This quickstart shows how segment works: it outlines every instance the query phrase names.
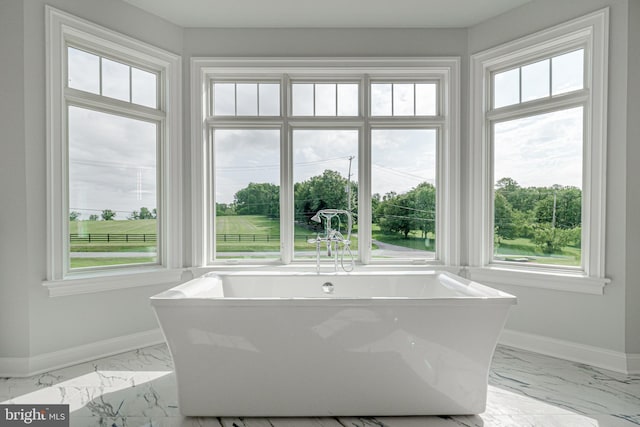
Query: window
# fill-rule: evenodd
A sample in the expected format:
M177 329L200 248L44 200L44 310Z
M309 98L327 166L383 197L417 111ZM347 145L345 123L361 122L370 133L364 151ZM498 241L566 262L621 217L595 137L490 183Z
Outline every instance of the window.
M607 10L605 10L473 56L472 60L473 74L472 129L475 140L472 157L476 172L472 175L471 209L483 214L471 217L472 243L470 257L474 266L502 269L577 274L592 278L604 278L604 180L605 156Z
M321 209L340 209L352 214L353 226L349 231L347 216L333 218L332 226L349 238L351 252L360 263L408 262L458 263L454 242L457 237L456 193L458 116L456 103L458 60L238 60L224 59L194 59L192 71L197 89L193 96L202 100L193 104L195 125L205 124L194 142L194 192L203 196L194 200L195 222L202 231L202 238L194 247L194 265L205 265L219 263L247 264L266 263L285 264L315 260L316 248L313 241L323 228L313 218Z
M143 267L148 271L174 268L181 265L180 234L180 164L179 57L47 7L49 29L47 50L48 106L48 239L49 265L47 278L49 283L82 277L95 277L120 271L134 272L131 267Z

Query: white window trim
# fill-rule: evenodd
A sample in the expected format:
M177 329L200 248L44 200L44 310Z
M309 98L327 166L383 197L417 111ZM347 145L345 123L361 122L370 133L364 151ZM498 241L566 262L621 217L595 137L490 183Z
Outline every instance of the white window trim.
M605 284L609 281L605 276L606 177L607 97L608 73L608 35L609 9L605 8L590 14L471 56L470 127L470 150L469 211L477 213L469 216L469 269L471 278L496 283L590 293L603 294ZM490 126L486 115L491 109L490 79L492 71L514 66L537 57L550 56L571 47L585 47L585 92L588 96L585 124L585 145L583 165L583 269L513 266L492 263L493 228L492 175L492 162ZM535 108L536 101L527 103Z
M49 289L50 296L65 295L90 292L93 284L93 291L100 291L156 284L160 281L174 282L180 278L182 262L182 177L181 68L181 57L174 54L118 33L49 6L45 6L46 42L47 176L47 275L43 285ZM136 63L141 63L158 72L161 89L159 99L159 111L136 106L142 113L146 109L150 118L159 121L159 156L158 209L160 213L158 246L159 264L151 266L125 266L121 268L95 269L83 271L67 271L68 259L68 177L66 109L68 101L73 98L75 90L66 88L64 83L67 40L119 58L129 58ZM100 99L101 104L107 103L110 110L117 111L122 101Z
M210 75L251 75L290 74L297 76L296 70L305 75L332 76L371 72L379 76L386 74L391 76L432 73L442 76L443 97L440 101L443 114L447 119L439 135L441 139L439 157L439 166L438 217L447 219L439 222L438 263L453 266L460 265L459 231L460 227L459 198L460 151L459 147L460 119L460 58L438 58L192 58L191 63L192 173L192 266L197 267L208 267L211 249L208 244L211 225L205 219L211 201L208 195L208 146L207 105ZM370 172L370 161L370 149L359 143L359 157L361 161L359 172L360 197L359 216L369 219L359 226L361 245L370 245ZM281 203L281 234L283 242L291 241L292 207L292 196ZM288 181L292 171L282 167L281 192L292 194ZM282 259L277 261L277 268L292 261L293 248L281 247ZM290 164L290 150L281 150L281 163ZM365 85L361 93L361 106L368 105L368 91ZM252 263L233 259L231 263L250 268ZM360 264L378 263L360 255ZM336 117L333 122L343 121L349 127L349 117ZM317 118L310 117L308 121L316 126L320 124ZM370 132L370 123L365 123L363 132ZM290 132L287 125L281 132ZM289 83L286 77L282 84ZM407 261L412 265L416 261Z

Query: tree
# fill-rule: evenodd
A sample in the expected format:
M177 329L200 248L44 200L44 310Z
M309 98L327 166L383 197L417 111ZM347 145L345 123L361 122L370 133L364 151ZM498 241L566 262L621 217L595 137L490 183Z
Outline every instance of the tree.
M494 214L495 234L506 239L513 239L515 234L514 213L513 209L511 205L503 194L496 191L494 201Z
M416 230L420 230L424 239L429 232L435 232L435 213L436 191L434 185L427 183L421 183L418 186L406 193L398 195L394 192L387 193L378 204L374 216L376 217L381 230L386 233L401 233L406 239L411 231Z
M410 196L414 198L414 210L413 215L415 218L416 224L416 228L422 230L422 238L426 238L429 232L435 233L436 201L436 190L433 185L425 182L420 184L414 189L409 192Z
M376 193L372 195L371 204L372 219L372 223L377 224L379 223L378 210L382 198L380 194Z
M216 214L217 216L221 216L236 215L235 208L235 204L220 203L216 203Z
M568 244L573 236L570 230L566 230L552 227L550 223L538 224L534 231L534 235L533 240L536 245L538 245L543 252L548 254L561 252L562 248Z
M69 220L72 221L77 221L81 215L81 213L76 211L71 211L69 215Z
M322 209L347 209L347 194L346 190L348 181L337 172L330 170L325 170L322 175L314 176L303 182L295 183L294 187L295 203L295 216L297 221L305 223L311 223L310 218L318 211ZM351 183L352 187L356 184Z
M581 191L575 187L567 187L555 186L548 190L545 197L537 202L534 208L536 222L541 223L554 223L555 227L563 229L569 229L577 227L581 225L581 211L582 207L581 198Z
M134 210L131 215L128 219L134 220L145 219L156 219L157 217L157 211L155 207L151 212L148 208L144 207L141 207L139 212Z
M240 190L234 195L236 211L237 215L264 215L273 218L279 217L279 186L269 183L250 183L248 186Z
M90 214L89 217L89 221L97 221L99 218L100 217L96 214Z
M406 193L397 195L391 193L384 197L378 208L378 214L380 230L387 234L395 233L399 233L403 234L404 238L408 238L408 234L413 230L415 223L414 218L409 215L410 210L412 210L412 200Z
M108 209L104 209L106 210L103 210L101 215L102 219L106 221L113 220L116 215L116 212L112 210Z
M154 215L152 213L149 209L145 207L141 207L139 217L139 219L154 219Z

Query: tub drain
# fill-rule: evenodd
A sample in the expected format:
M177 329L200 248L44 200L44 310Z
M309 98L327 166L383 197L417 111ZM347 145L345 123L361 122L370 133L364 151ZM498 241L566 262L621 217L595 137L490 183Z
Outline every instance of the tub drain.
M322 286L323 292L329 294L333 293L334 289L334 285L330 282L325 282Z

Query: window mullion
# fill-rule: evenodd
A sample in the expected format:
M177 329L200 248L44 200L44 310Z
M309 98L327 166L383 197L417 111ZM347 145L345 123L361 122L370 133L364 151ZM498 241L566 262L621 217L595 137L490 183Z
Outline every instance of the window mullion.
M292 110L290 103L291 99L290 88L290 79L288 75L284 75L282 79L281 90L281 94L282 104L281 109L284 113L280 135L280 181L280 240L281 260L283 264L290 264L293 259L294 249L294 221L293 184L292 131L289 122L289 115Z
M358 254L360 262L365 265L371 262L372 211L371 202L371 144L370 107L370 77L367 73L362 80L362 93L360 109L364 118L364 122L359 137L359 143L358 169L359 173L358 180Z

